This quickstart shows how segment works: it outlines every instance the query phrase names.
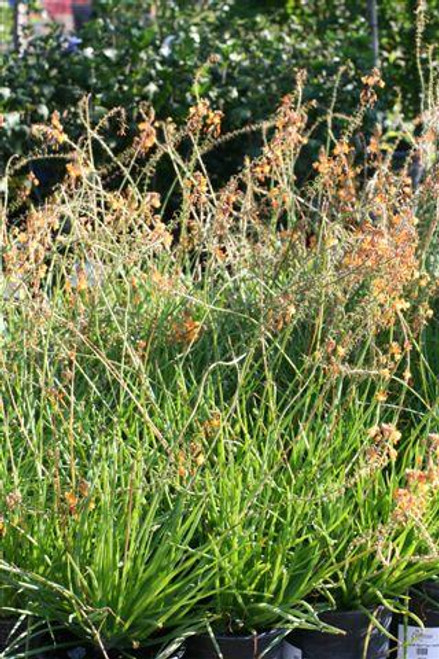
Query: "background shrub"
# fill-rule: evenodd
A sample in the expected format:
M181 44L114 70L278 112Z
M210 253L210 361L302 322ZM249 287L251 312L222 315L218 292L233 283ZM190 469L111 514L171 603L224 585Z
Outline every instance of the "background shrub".
M31 39L24 52L4 58L1 64L0 111L4 116L0 139L0 167L14 153L27 153L31 147L30 127L33 122L44 120L54 111L73 107L86 94L93 94L93 112L97 117L117 105L124 106L132 123L136 119L140 103L152 102L158 114L181 120L199 92L226 113L226 128L233 130L270 114L280 97L292 89L295 69L303 67L311 72L306 94L326 108L331 102L337 73L342 65L347 65L347 70L340 80L338 110L348 113L357 104L361 75L372 67L373 61L365 4L342 1L301 3L290 0L285 2L198 1L141 3L124 0L123 9L113 0L96 0L95 19L83 29L80 43L64 37L56 29L46 36ZM416 36L415 1L389 0L380 4L380 41L383 71L387 84L378 113L385 107L391 109L401 96L404 112L413 116L419 112L419 64L412 55ZM435 10L439 2L432 0L428 5L431 15L426 30L425 41L434 36L438 26ZM67 119L75 137L84 132L75 110L69 109ZM214 63L205 65L211 55L216 55ZM426 65L429 55L425 52L421 58Z

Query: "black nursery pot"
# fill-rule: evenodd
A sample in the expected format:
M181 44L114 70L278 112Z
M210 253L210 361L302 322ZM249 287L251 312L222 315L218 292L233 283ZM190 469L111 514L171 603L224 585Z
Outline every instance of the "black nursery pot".
M102 659L102 650L100 647L92 646L82 643L80 639L76 638L76 642L73 636L65 633L62 639L58 639L59 643L55 654L52 655L50 650L42 659L50 659L53 655L53 659ZM124 659L128 656L134 659L156 659L160 651L154 650L149 647L141 647L135 649L129 648L125 650L117 649L106 649L106 654L109 659ZM169 659L182 659L186 656L185 652L186 650L185 646L182 646L173 652Z
M34 659L102 659L103 655L102 648L92 644L87 640L80 636L78 630L75 632L60 625L52 629L50 635L46 634L42 642L39 647L44 646L44 650L41 655L37 655ZM110 659L125 659L129 657L133 659L156 659L161 647L159 644L157 649L152 649L150 646L146 647L141 646L134 649L131 646L124 649L118 649L109 647L105 647L105 655ZM183 645L172 653L169 659L183 659L185 656L185 646Z
M410 610L418 616L422 621L425 627L439 627L439 581L427 581L422 584L411 592ZM412 621L408 624L414 624Z
M383 659L389 655L390 645L389 638L373 624L367 614L359 611L344 612L340 611L324 612L320 617L320 621L346 632L344 635L308 630L296 630L287 637L286 642L301 651L303 659L362 659L367 645L367 651L365 655L366 659ZM372 613L385 630L390 630L392 619L392 613L384 607L379 607Z
M124 659L128 656L138 659L156 659L158 653L145 648L140 648L134 651L130 649L124 652L118 651L111 651L107 652L109 659ZM185 652L185 647L182 647L174 652L169 659L182 659L187 656ZM102 651L98 648L96 648L93 653L91 659L102 659ZM85 654L81 659L89 659L89 655ZM72 653L70 652L65 659L71 659ZM77 657L80 657L79 652ZM50 659L50 657L46 658Z
M224 659L282 659L282 641L284 634L281 629L268 632L257 635L245 636L216 636L215 638L222 655ZM209 635L192 636L187 642L187 651L185 655L185 659L219 659L218 653Z
M27 625L26 621L22 621L17 617L12 616L10 617L0 617L0 656L9 647L13 645L16 652L24 652L26 645L26 638L23 636L26 631Z

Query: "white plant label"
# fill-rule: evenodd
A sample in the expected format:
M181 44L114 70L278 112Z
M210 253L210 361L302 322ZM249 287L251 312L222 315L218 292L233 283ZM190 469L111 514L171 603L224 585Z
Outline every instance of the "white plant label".
M285 641L284 643L283 652L283 659L301 659L303 658L302 651L289 643Z
M439 628L422 628L411 626L404 627L404 625L399 625L398 630L398 638L399 642L398 653L398 659L439 659Z

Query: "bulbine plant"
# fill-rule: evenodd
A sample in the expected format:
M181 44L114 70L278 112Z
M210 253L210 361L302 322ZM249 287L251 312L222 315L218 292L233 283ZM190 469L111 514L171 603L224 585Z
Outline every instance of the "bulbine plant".
M111 151L111 130L124 130L124 113L119 109L92 126L85 102L80 109L89 136L79 144L72 143L58 115L33 131L43 140L39 155L66 159L66 179L41 206L31 202L39 181L31 174L21 192L31 205L25 217L8 205L8 183L16 165L7 171L2 209L0 391L0 535L2 542L0 582L11 607L66 627L107 653L144 647L165 657L193 633L252 633L274 628L323 628L317 613L330 608L390 606L413 584L436 572L436 449L424 439L438 432L434 361L426 349L426 328L434 313L436 288L432 260L437 244L436 169L432 166L416 190L410 177L410 159L396 172L390 138L377 129L360 148L356 136L366 114L374 107L382 82L377 70L364 78L358 112L349 119L328 113L328 139L308 181L297 181L297 164L314 133L303 96L304 74L299 75L297 90L283 100L274 117L247 130L262 132L261 152L224 183L209 177L209 156L216 147L225 148L238 134L221 135L222 114L200 97L183 128L158 120L146 106L133 144L121 155ZM435 124L428 115L423 135L413 139L416 157L437 140ZM102 152L112 161L104 168L98 163Z
M5 554L1 564L2 580L20 588L27 612L62 626L75 636L95 645L105 655L114 649L128 650L149 647L166 656L181 645L187 633L196 630L200 623L193 615L197 602L209 592L209 567L192 548L193 539L198 530L203 501L182 493L167 497L165 479L149 482L151 474L146 474L139 454L127 462L119 455L122 479L112 474L114 453L100 456L104 460L101 470L90 483L80 480L75 488L64 493L58 510L45 510L47 531L52 535L54 541L41 552L40 565L31 565L19 555ZM15 535L14 531L23 532L26 522L23 518L21 528L9 529L8 534ZM38 544L40 537L29 537L30 542Z

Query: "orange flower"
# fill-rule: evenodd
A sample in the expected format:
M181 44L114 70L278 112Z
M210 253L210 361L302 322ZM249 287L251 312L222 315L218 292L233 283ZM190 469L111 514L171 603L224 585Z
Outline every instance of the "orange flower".
M389 461L394 461L397 456L396 446L400 440L401 434L393 424L383 424L372 427L368 433L374 444L368 448L366 453L370 469L375 469L385 467Z
M60 120L60 116L58 111L55 111L51 117L51 124L52 128L50 132L53 139L57 144L61 144L65 142L67 138L64 132L64 130Z
M398 298L393 303L393 308L398 312L404 311L410 308L410 303L404 299Z
M415 493L406 488L399 488L395 493L396 506L393 515L396 522L401 523L406 523L412 519L420 520L425 512L427 504L427 499L423 494Z
M22 497L20 492L17 490L8 494L5 498L5 502L8 509L12 511L20 505L22 501Z
M145 195L145 201L147 205L154 209L159 209L161 205L161 202L160 193L154 192L150 192Z
M82 171L79 165L75 162L71 162L66 165L66 171L69 178L74 182L82 176Z
M384 81L382 80L380 71L375 67L370 74L366 75L361 78L362 83L367 87L372 87L377 86L381 88L385 87Z
M199 322L194 320L186 314L184 319L181 324L174 324L174 337L177 343L191 344L198 340L200 336L202 329L202 324Z
M378 403L382 403L386 401L388 397L388 393L383 390L379 390L375 395L375 399Z
M402 355L402 351L400 346L397 342L393 341L390 345L389 352L395 360L395 361L399 361Z
M78 503L78 499L74 492L73 491L69 491L65 493L65 499L68 505L70 514L74 515L76 512L76 507Z
M186 466L187 462L187 458L185 452L182 450L180 450L177 459L178 467L177 472L178 470L178 475L183 478L187 475L188 471Z
M334 155L345 155L349 154L352 149L351 148L347 142L343 140L337 143L333 151Z
M85 479L81 479L79 483L79 493L80 493L82 497L86 498L89 494L90 490L90 485Z
M212 432L216 431L220 428L222 423L221 416L219 412L215 412L212 417L208 419L202 424L204 432L208 435Z
M76 287L78 292L80 293L87 290L88 286L87 276L86 272L84 268L80 267L79 269L78 267L77 278L77 285Z
M137 148L141 153L145 154L153 147L156 142L157 133L154 127L151 122L147 121L142 121L138 126L140 133L136 140L135 144Z

